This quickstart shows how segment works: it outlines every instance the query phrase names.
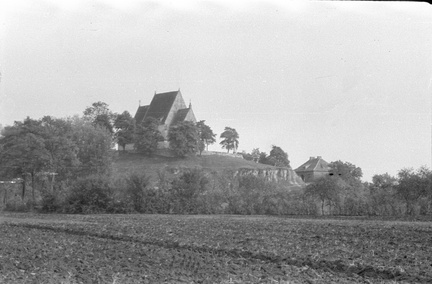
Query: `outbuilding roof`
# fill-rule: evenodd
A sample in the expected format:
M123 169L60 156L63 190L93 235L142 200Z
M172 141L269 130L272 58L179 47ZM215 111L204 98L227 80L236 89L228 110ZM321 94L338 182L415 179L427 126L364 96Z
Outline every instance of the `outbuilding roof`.
M322 159L320 155L316 157L310 157L310 159L296 169L294 170L297 172L328 172L329 170L329 163Z

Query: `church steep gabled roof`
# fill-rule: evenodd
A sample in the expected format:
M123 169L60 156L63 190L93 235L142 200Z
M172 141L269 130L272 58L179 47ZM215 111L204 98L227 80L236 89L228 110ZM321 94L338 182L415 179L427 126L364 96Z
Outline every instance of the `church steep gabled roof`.
M136 113L134 118L137 123L138 123L142 122L148 109L149 109L149 105L145 105L147 106L139 106L139 107Z
M175 92L170 92L155 94L149 106L149 108L146 115L145 116L146 118L150 117L154 118L158 120L163 124L164 124L166 119L179 91L173 91Z
M184 108L186 109L182 109L178 110L178 111L172 122L172 124L174 124L178 122L184 121L187 115L190 110L190 108Z

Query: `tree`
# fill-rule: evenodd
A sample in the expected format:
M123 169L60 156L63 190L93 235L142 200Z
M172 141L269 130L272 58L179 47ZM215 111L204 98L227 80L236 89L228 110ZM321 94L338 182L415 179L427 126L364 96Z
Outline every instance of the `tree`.
M378 175L375 175L372 178L372 182L369 186L370 209L370 213L374 214L383 215L395 215L397 211L397 201L395 198L395 190L397 183L397 179L387 173Z
M196 169L189 169L183 173L180 177L173 180L172 182L171 193L174 197L173 208L172 208L175 213L197 213L198 205L198 199L199 195L205 192L209 181L202 170Z
M142 123L137 126L134 141L134 146L137 151L144 154L148 156L152 155L157 149L158 142L165 140L158 129L159 123L157 119L151 117L146 119Z
M375 190L386 190L394 187L397 183L397 179L387 173L383 174L377 174L372 177L372 188Z
M244 159L250 161L255 161L253 162L257 163L259 162L259 158L261 153L260 154L259 148L254 148L251 153L248 153L244 151L241 153Z
M113 155L111 134L107 130L107 129L93 124L75 116L71 121L73 134L72 135L72 139L78 148L77 157L80 162L80 166L78 169L77 174L81 175L102 174L108 174L112 168Z
M197 123L197 125L200 139L206 146L207 151L208 149L208 145L216 142L215 136L217 135L215 134L214 134L212 130L209 126L205 124L205 120L202 120ZM201 153L203 151L200 151L200 155Z
M254 148L251 153L252 158L254 162L258 163L259 162L260 154L259 148Z
M117 116L114 123L114 127L116 130L116 134L115 134L117 142L123 149L125 152L125 148L127 144L133 143L134 139L135 126L135 122L134 120L128 111L125 111L121 114L117 115Z
M205 144L202 140L199 140L198 143L198 149L200 157L201 155L204 150L206 145Z
M329 165L331 174L339 176L340 178L349 184L354 187L360 187L362 183L361 184L362 171L360 167L355 166L355 165L348 162L343 162L339 160L337 161L331 162Z
M198 141L200 140L198 131L198 127L193 123L189 121L184 121L175 124L170 127L168 135L168 139L170 144L170 148L180 157L185 157L186 155L196 153L198 150Z
M101 114L97 116L96 115L95 121L94 119L93 125L98 126L105 129L111 134L115 133L114 132L113 126L110 117L107 115L109 114Z
M337 206L339 202L340 196L340 192L344 189L343 183L339 177L326 176L319 179L315 182L308 185L305 191L305 195L318 199L321 204L321 214L325 216L325 206L329 206L329 212L331 212L333 208Z
M227 149L228 153L232 148L234 152L235 153L238 147L239 141L238 142L239 136L237 132L234 128L227 127L226 126L224 131L220 136L220 138L225 138L219 143L223 146L221 147Z
M21 177L23 180L23 196L24 198L26 179L27 175L31 176L32 196L34 202L35 196L35 178L37 174L50 168L52 160L45 146L45 141L41 134L42 130L41 123L28 117L22 122L15 122L13 126L9 126L4 129L3 134L4 135L0 140L1 149L0 156L0 164L3 174L10 178L16 178Z
M268 160L268 158L267 153L263 152L260 152L259 154L258 163L265 164L269 164L270 166L271 162L271 161Z
M84 115L84 120L90 122L94 125L98 125L105 128L112 134L114 133L113 130L113 126L115 119L116 115L109 109L109 105L104 102L99 101L94 103L93 102L92 106L86 108L83 113Z
M281 149L280 147L273 145L269 155L268 158L268 159L273 166L280 167L289 167L290 165L290 163L288 159L288 154Z
M102 115L107 115L110 119L114 119L116 117L115 116L109 108L108 104L104 102L99 101L94 103L91 106L86 108L83 113L84 115L84 120L92 123L96 120L97 116Z
M429 199L429 203L428 208L430 205L430 199L432 188L432 172L427 167L423 166L415 171L411 168L405 169L400 170L398 174L398 184L396 187L397 196L402 199L405 203L406 207L406 214L411 215L415 213L415 208L419 201L424 198ZM429 208L425 211L431 210Z
M65 179L72 176L74 171L80 164L77 154L79 149L72 139L73 135L72 122L64 119L59 119L48 116L46 116L41 119L42 132L41 134L45 141L45 147L50 156L51 162L51 166L49 170L52 173L58 174L58 179Z

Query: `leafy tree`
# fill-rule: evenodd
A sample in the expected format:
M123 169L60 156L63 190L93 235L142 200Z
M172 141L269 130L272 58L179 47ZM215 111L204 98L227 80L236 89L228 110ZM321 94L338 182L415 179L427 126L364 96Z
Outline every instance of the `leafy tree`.
M174 198L174 205L172 209L176 213L197 213L198 205L198 200L199 195L206 191L206 188L209 181L202 170L196 169L185 171L179 178L172 181L172 194Z
M113 126L108 114L101 114L97 116L96 117L93 123L95 126L99 126L102 128L106 129L111 134L115 133L114 132Z
M131 173L126 179L126 192L128 196L132 203L134 211L142 213L156 213L149 210L147 210L151 208L146 208L146 202L150 199L147 193L148 193L149 177L144 175L140 175L136 173ZM146 211L150 211L151 212L146 212Z
M41 134L42 130L41 123L28 117L22 122L15 122L13 126L9 126L4 129L3 134L4 135L0 140L1 149L0 156L0 164L3 174L11 178L16 178L20 177L24 180L23 185L23 197L25 193L25 187L27 174L29 174L31 178L32 192L33 202L35 198L34 192L35 190L35 177L39 172L47 170L51 167L52 161L49 153L45 146L45 141Z
M168 136L169 144L170 142L170 147L177 155L181 157L185 157L186 155L196 153L198 150L198 141L200 140L198 131L198 127L193 123L189 121L184 121L171 126L169 130Z
M405 203L406 207L406 214L411 215L415 213L415 206L418 205L419 200L423 198L430 198L432 189L432 173L427 167L423 166L418 169L415 172L412 168L400 170L398 174L398 184L396 187L397 196L402 199Z
M259 148L254 148L251 153L251 154L253 161L255 161L257 163L259 162L260 154Z
M397 211L397 200L395 200L395 190L397 183L397 179L387 173L383 174L377 175L372 176L372 183L368 185L370 192L369 194L371 211L370 213L374 214L383 215L395 215Z
M116 139L118 144L123 147L124 151L127 144L133 143L134 139L135 126L135 122L134 120L128 111L125 111L121 114L117 115L116 120L115 118L114 126L116 130Z
M93 102L92 106L86 108L83 113L84 113L84 120L92 123L92 124L100 126L105 128L112 134L114 133L113 129L113 125L115 120L116 114L115 114L109 109L109 105L104 102L99 101L94 103Z
M268 158L268 159L273 166L280 167L289 167L290 165L290 163L288 159L288 154L281 149L280 147L273 145L269 155Z
M159 123L158 119L152 118L146 118L141 124L137 126L136 132L134 140L134 146L137 151L144 154L149 156L153 154L157 149L158 142L163 141L164 138L158 129Z
M84 119L85 121L94 122L99 115L107 115L110 119L114 119L116 117L115 116L109 108L108 104L104 102L99 101L94 103L90 106L85 109L83 113L84 115Z
M201 155L204 150L206 145L205 144L202 140L199 140L198 143L198 149L200 157Z
M72 135L72 139L78 148L77 157L80 162L80 166L78 170L78 175L106 174L110 172L112 168L113 155L111 135L106 128L100 127L82 119L76 117L71 120L73 134Z
M315 182L308 185L305 191L305 195L318 199L321 204L321 215L326 215L324 210L325 206L329 206L331 212L333 208L337 206L340 200L340 193L344 188L343 183L339 177L326 176L319 179Z
M385 190L389 189L394 188L397 183L397 179L387 173L383 174L375 175L372 177L372 184L371 186L373 190Z
M356 166L355 165L348 162L343 162L339 160L337 161L331 162L329 165L331 173L334 175L338 176L343 180L352 186L356 187L360 187L362 183L361 182L361 178L363 175L361 168Z
M216 142L215 136L217 135L215 134L214 134L212 130L209 126L205 124L205 120L202 120L197 123L197 125L200 139L206 146L207 151L208 149L208 145ZM201 150L200 153L202 152Z
M259 154L258 163L265 164L271 164L271 160L270 162L268 159L267 153L263 152L260 152Z
M227 149L228 153L232 148L235 153L236 151L239 143L238 138L239 140L239 136L237 132L234 128L227 127L226 126L224 131L220 136L220 138L225 138L219 143L223 146L221 147Z
M45 147L50 156L51 162L51 166L49 170L57 174L59 179L64 179L72 176L74 171L78 167L80 163L78 159L78 147L74 142L72 138L73 136L72 122L64 119L59 119L48 116L46 116L41 119L42 132L41 134L45 141Z
M71 187L69 194L66 198L65 203L66 207L65 208L66 213L80 214L99 213L104 213L108 211L110 206L113 202L113 189L108 177L101 175L92 175L77 179Z

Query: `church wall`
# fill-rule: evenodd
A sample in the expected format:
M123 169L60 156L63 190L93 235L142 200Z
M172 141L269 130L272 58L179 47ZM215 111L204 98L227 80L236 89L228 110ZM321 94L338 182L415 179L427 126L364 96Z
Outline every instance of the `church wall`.
M165 121L165 124L169 127L176 114L179 109L183 109L186 108L185 102L184 101L182 97L180 92L179 91L173 103L169 113Z
M161 133L165 140L168 138L168 126L165 124L161 125L159 125L158 128L159 132Z

